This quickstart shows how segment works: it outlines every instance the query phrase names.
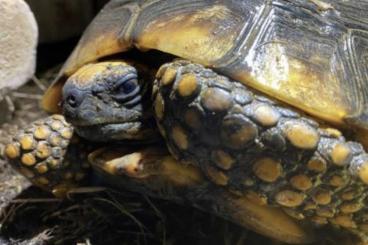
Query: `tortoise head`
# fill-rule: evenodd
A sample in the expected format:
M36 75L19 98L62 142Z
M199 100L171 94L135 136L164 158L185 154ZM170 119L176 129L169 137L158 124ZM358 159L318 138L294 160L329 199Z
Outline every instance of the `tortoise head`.
M150 141L157 136L151 111L151 103L150 98L151 84L148 80L153 79L150 75L149 71L143 68L138 70L127 63L119 61L103 62L83 66L66 81L62 91L62 99L61 103L63 113L68 121L74 126L77 133L84 138L94 141L109 141L126 139L137 140L146 140Z

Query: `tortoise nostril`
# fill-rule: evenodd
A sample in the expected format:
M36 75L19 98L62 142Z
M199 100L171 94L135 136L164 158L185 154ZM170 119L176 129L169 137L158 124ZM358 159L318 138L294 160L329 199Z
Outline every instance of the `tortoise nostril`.
M69 95L67 98L67 103L72 107L76 107L77 105L77 101L75 96L73 95Z
M77 88L69 85L70 86L65 86L63 93L63 104L68 106L70 108L76 109L82 102L85 96L85 93Z

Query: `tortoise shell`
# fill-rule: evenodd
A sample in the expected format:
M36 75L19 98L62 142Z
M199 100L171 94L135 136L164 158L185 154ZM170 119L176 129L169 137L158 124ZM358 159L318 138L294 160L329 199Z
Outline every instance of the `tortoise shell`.
M315 117L335 124L364 129L368 129L367 114L368 88L366 84L368 80L368 2L364 1L301 0L291 1L278 0L268 1L253 0L213 1L184 0L178 1L142 1L112 0L102 10L87 29L57 78L44 96L43 107L49 112L57 112L63 81L83 65L97 60L103 57L136 48L140 50L158 50L202 64L243 83L270 96L302 110Z

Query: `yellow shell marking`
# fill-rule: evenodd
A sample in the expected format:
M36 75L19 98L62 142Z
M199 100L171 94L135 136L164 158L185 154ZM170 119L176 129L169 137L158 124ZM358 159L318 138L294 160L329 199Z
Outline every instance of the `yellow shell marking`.
M224 144L229 147L235 149L242 149L245 145L256 137L258 133L258 130L255 124L250 121L239 118L225 118L222 124L222 128L221 137L224 140Z
M265 158L258 159L253 166L253 171L256 176L262 180L266 182L273 182L275 181L281 176L282 172L282 167L280 163L280 162L268 157L263 157Z
M5 153L6 157L10 158L8 159L13 159L17 158L20 154L20 150L17 144L13 143L12 144L8 144L5 148Z
M39 158L44 159L50 156L51 154L51 150L49 146L48 147L48 143L44 142L40 142L37 147L36 150L36 156Z
M304 200L305 196L303 194L293 191L289 190L285 190L276 194L275 199L277 203L283 206L293 208L291 207L296 207L302 204Z
M325 190L320 190L322 191L319 191L312 196L314 197L312 197L314 201L318 204L322 205L326 205L330 203L331 201L331 194L330 192Z
M351 151L347 144L341 143L337 143L333 148L330 154L332 160L335 165L341 166L345 164L347 164L347 162L349 159L351 155Z
M212 153L212 157L214 160L217 166L225 170L229 170L233 165L235 163L235 159L227 153L222 150L217 150L213 152Z
M51 128L56 131L62 128L63 126L63 124L59 121L53 121L51 125Z
M358 171L358 175L362 181L366 184L368 184L368 162L364 162L359 168Z
M317 206L314 202L307 202L304 206L304 208L303 209L307 211L310 210L314 210L318 207Z
M257 121L258 122L263 126L271 126L275 125L278 121L280 117L280 114L270 106L268 105L260 105L256 107L254 111L254 116Z
M55 114L51 116L52 119L57 120L64 122L65 122L65 120L63 116L64 115L57 114Z
M228 144L229 145L236 149L236 148L241 147L246 143L252 141L250 140L254 139L257 133L257 129L254 127L250 125L244 125L240 130L228 136L228 138L229 142L227 142Z
M39 174L43 174L47 172L48 170L48 168L46 164L44 163L40 163L36 165L35 168Z
M208 88L201 96L201 102L202 104L205 108L206 109L210 111L216 111L214 112L224 111L228 110L231 106L233 101L229 93L221 89L217 88Z
M49 139L50 144L54 146L60 146L62 140L60 136L56 135L52 135Z
M346 192L345 192L341 194L341 198L344 200L348 200L347 201L351 200L355 198L356 194L354 191L348 191Z
M323 130L328 134L333 137L336 138L338 138L342 136L342 134L339 130L332 128L324 128Z
M30 135L26 135L22 136L19 140L19 144L20 143L22 149L25 150L29 150L33 149L33 148L35 144L35 142L32 136Z
M33 154L31 153L28 153L24 154L21 158L22 165L23 164L27 166L31 166L35 164L36 162L36 160Z
M71 139L73 134L72 130L70 128L66 128L61 131L61 136L66 139Z
M328 218L332 218L334 215L335 213L336 212L331 209L327 208L320 208L316 210L317 214L322 217Z
M288 124L285 129L285 134L289 141L296 147L303 149L314 149L317 145L319 141L319 135L318 133L315 129L308 125L304 123L295 121L295 123L288 123Z
M349 215L339 215L332 219L330 219L331 222L337 225L339 225L345 228L356 228L356 225L352 219L353 218Z
M46 139L47 139L50 134L51 133L49 128L46 126L42 125L38 127L37 127L34 132L34 137L37 139L41 139L39 140Z
M344 185L346 181L345 182L344 178L338 175L335 175L331 177L329 181L329 183L330 185L335 187L339 187Z
M312 186L312 182L308 176L301 174L293 176L290 180L291 185L295 188L302 191L305 191L311 188Z
M164 115L164 101L160 93L158 93L155 100L155 106L154 104L155 113L156 117L160 120L163 119Z
M185 150L187 149L189 145L188 138L187 134L182 127L178 126L174 126L172 129L172 137L175 143L180 149Z
M228 182L229 178L225 173L212 167L209 167L207 170L207 172L211 180L216 184L220 186L226 186Z
M308 169L315 172L321 173L325 172L327 168L326 164L324 160L319 158L312 158L307 164Z
M59 168L62 163L59 159L56 159L52 158L47 160L48 164L50 167L50 168L55 169Z
M346 214L354 213L360 210L363 206L363 204L358 202L352 202L350 203L343 203L343 204L339 206L340 211Z
M185 97L190 96L197 90L198 86L197 79L195 75L193 74L186 74L184 75L183 75L178 83L178 85L177 90L180 96Z
M165 69L163 76L162 75L160 82L163 84L161 85L167 86L171 84L175 80L176 74L177 73L176 69L169 67Z

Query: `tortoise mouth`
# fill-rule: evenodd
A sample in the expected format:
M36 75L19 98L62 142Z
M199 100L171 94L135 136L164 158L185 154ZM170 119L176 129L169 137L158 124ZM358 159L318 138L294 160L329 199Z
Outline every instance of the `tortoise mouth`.
M91 128L95 127L97 130L100 126L102 128L111 125L122 126L126 125L127 126L141 123L142 125L142 120L140 119L133 120L127 121L116 121L104 119L103 120L99 120L95 118L94 117L94 121L88 120L78 120L70 118L66 115L64 115L66 119L66 121L70 123L76 128Z
M88 140L96 142L106 142L126 140L143 141L151 141L158 138L158 133L156 129L151 124L147 122L137 121L128 121L130 122L112 123L104 123L92 124L88 125L84 124L83 125L73 124L75 128L75 132L80 136Z

